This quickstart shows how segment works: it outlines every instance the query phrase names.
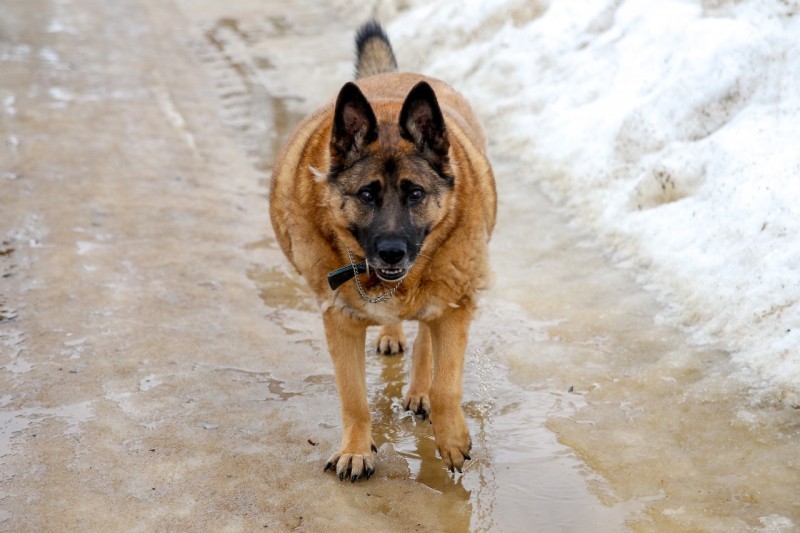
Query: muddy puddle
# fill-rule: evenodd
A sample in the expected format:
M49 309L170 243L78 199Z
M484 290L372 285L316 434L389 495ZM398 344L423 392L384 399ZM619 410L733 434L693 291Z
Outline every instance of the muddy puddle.
M549 416L572 416L585 402L582 394L568 389L520 386L510 381L508 364L502 354L512 338L531 345L530 350L548 338L547 323L534 321L521 307L495 298L490 293L474 326L465 371L465 409L474 444L473 459L460 475L448 473L438 458L429 422L411 416L400 407L410 372L411 357L378 355L371 346L367 354L367 376L374 435L382 459L402 463L409 479L463 505L455 506L457 512L438 517L455 531L493 529L519 531L532 527L539 530L558 529L588 529L599 522L621 528L629 511L638 509L638 503L621 503L611 498L601 502L587 483L603 494L611 494L611 488L580 461L571 449L563 445L546 426ZM281 267L256 269L249 274L258 287L267 309L266 315L282 327L287 341L320 349L320 318L311 295L297 276ZM305 378L330 390L334 387L332 375L328 373ZM332 445L338 438L338 425L328 425L322 435ZM415 324L409 324L405 330L411 339L416 333ZM371 340L377 335L377 328L371 328L368 334ZM496 322L503 322L507 325L499 331Z
M64 0L37 0L9 8L7 33L15 42L0 44L0 65L9 82L1 96L16 110L0 127L14 163L0 178L0 192L14 199L0 225L0 531L321 530L333 529L415 531L796 531L800 522L800 424L797 412L758 404L737 383L725 352L688 343L689 335L672 322L670 308L641 286L636 274L548 202L535 185L535 172L492 147L499 194L499 218L491 249L495 279L472 326L465 368L464 405L475 448L463 474L450 474L436 456L430 426L400 409L411 359L367 353L368 391L378 452L378 472L369 482L342 483L321 469L340 439L339 405L318 311L308 289L279 252L267 221L268 168L287 133L303 115L331 97L352 72L352 34L365 9L300 2L130 0L79 7ZM52 102L53 87L77 97Z

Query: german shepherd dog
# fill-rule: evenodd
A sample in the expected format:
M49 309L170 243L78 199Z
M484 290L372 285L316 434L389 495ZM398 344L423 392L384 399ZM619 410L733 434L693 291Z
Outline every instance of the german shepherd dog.
M378 351L388 354L404 351L403 319L420 323L414 344L410 384L404 400L405 408L431 420L438 452L449 471L460 470L470 457L471 441L462 407L462 373L469 326L476 306L476 291L487 286L490 275L486 250L496 217L496 190L483 130L466 100L445 82L417 74L399 72L388 37L377 22L369 21L356 32L356 81L345 83L334 100L303 120L290 136L274 165L270 195L270 216L276 236L284 253L314 291L319 303L341 403L343 434L340 449L329 458L323 470L333 469L340 479L370 478L375 470L375 452L365 378L365 336L368 325L383 325L377 341Z

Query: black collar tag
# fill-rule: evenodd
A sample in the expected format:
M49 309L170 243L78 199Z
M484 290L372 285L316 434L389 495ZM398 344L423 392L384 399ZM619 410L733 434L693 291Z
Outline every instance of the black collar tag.
M349 265L328 273L327 278L331 290L335 290L344 283L354 277L354 269L360 274L367 272L366 262L354 265Z

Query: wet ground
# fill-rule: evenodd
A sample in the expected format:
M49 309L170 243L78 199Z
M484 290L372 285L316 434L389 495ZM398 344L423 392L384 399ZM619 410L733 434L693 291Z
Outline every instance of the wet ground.
M475 447L464 475L450 475L436 457L429 426L400 411L409 360L367 354L369 392L379 453L377 477L351 486L321 472L325 459L339 444L338 400L314 300L277 250L267 218L268 170L276 148L298 118L332 95L352 71L353 13L299 2L258 2L13 0L4 3L0 29L0 523L0 531L85 530L280 530L515 531L618 530L797 531L800 523L800 420L796 411L756 405L732 377L725 352L689 344L685 333L671 324L669 308L637 284L636 273L606 257L603 250L537 192L531 170L512 160L495 158L501 210L492 250L496 279L472 328L465 375L465 407Z

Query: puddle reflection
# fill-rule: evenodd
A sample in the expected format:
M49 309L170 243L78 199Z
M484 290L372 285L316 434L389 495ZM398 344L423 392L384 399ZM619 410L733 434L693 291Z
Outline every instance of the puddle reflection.
M380 355L368 348L367 359L367 376L371 407L373 414L373 430L376 443L379 447L385 443L390 443L394 449L409 465L412 479L452 499L463 503L463 512L458 516L449 516L447 527L454 531L468 530L472 514L471 491L464 486L464 475L450 473L444 466L437 454L430 421L406 415L401 406L410 366L411 353L389 356ZM411 337L416 334L416 328L407 327L407 333ZM373 339L368 337L368 343Z

